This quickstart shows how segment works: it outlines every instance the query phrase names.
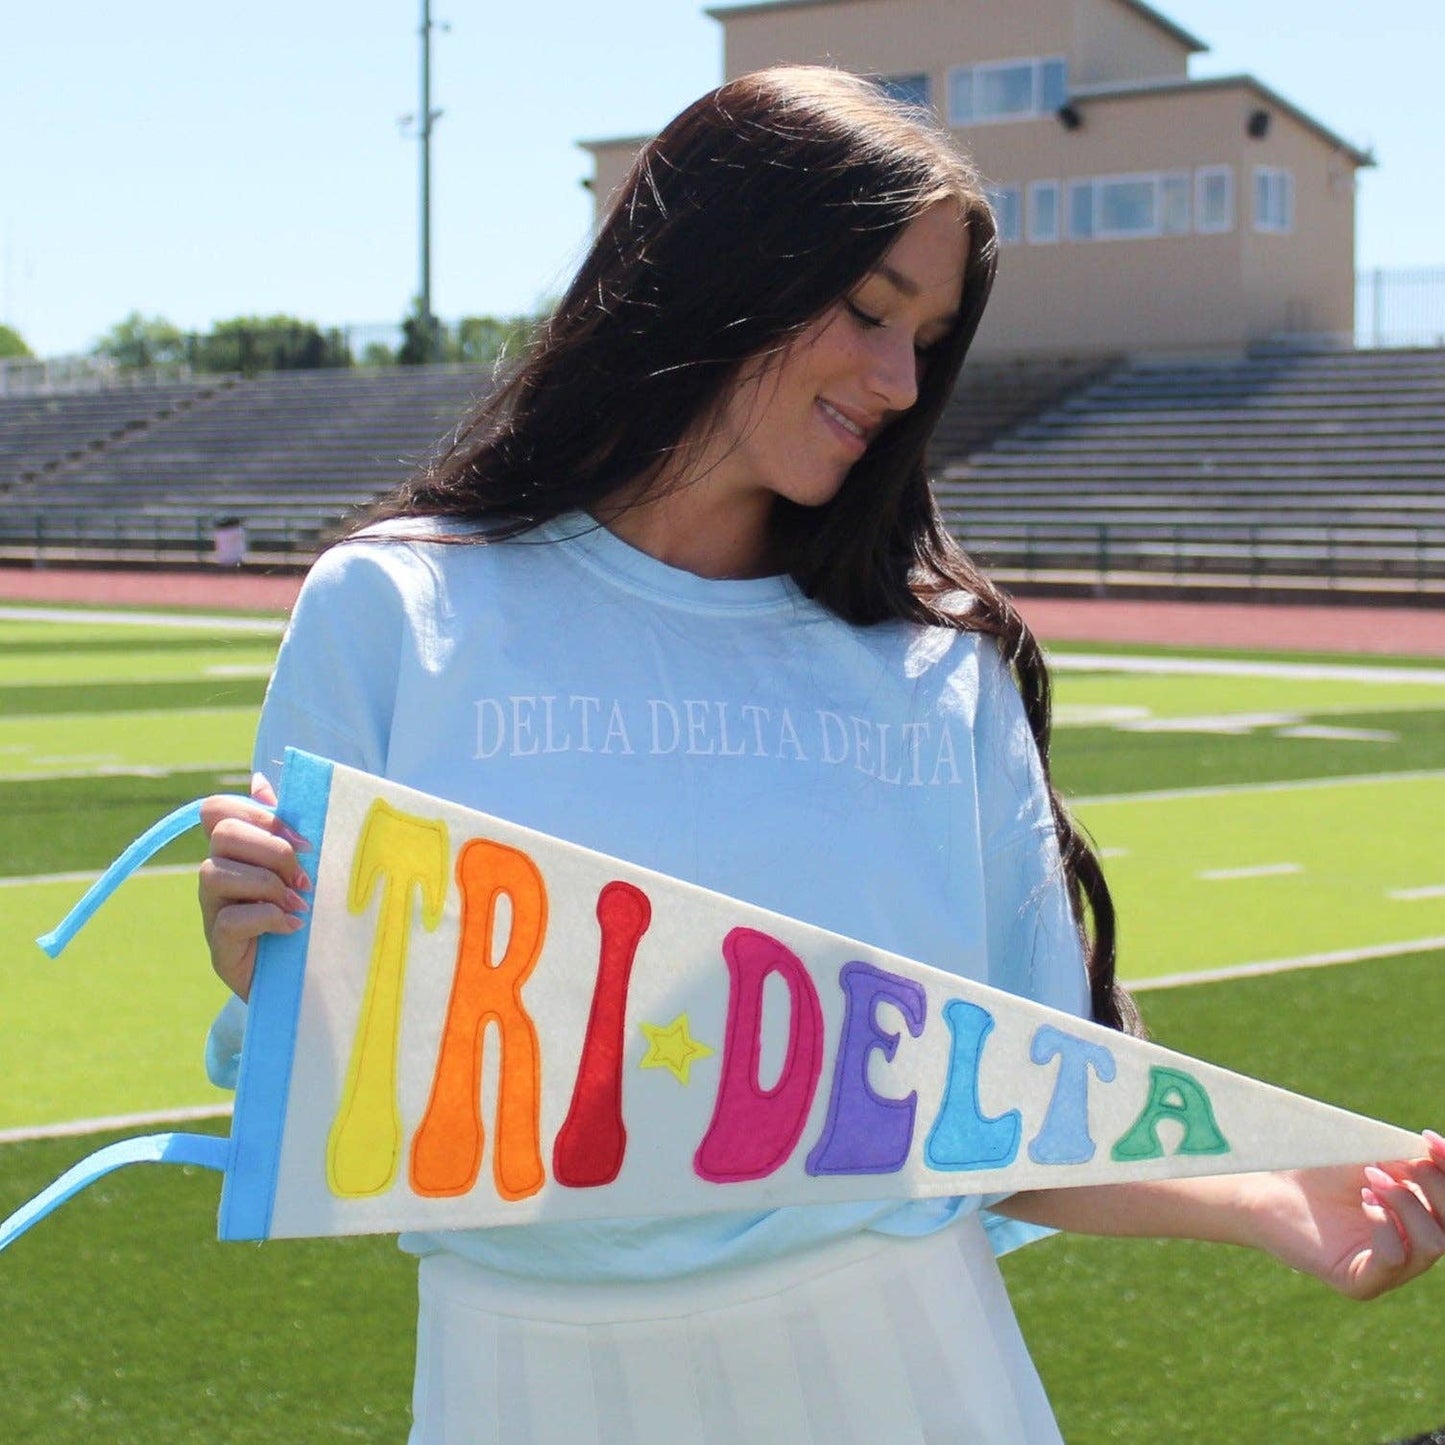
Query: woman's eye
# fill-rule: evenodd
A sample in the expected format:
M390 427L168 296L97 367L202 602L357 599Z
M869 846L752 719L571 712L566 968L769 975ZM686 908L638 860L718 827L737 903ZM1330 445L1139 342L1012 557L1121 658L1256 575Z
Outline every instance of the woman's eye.
M867 312L851 299L847 299L844 304L850 315L862 325L872 328L881 327L884 323L882 319Z

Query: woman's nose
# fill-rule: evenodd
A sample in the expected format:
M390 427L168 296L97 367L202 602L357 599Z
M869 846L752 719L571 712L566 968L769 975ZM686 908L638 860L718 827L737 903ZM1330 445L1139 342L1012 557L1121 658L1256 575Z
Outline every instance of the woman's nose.
M918 399L920 362L911 337L902 331L880 331L871 358L870 385L891 411L899 412L909 409Z

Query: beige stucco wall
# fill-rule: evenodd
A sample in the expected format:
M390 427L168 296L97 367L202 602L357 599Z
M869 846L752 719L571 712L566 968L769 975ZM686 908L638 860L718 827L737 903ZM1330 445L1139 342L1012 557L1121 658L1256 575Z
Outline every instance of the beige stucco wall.
M605 213L609 199L628 172L643 143L642 138L629 138L613 141L585 142L585 148L593 155L594 169L591 184L594 209L594 231Z
M1069 55L1071 82L1078 85L1157 78L1181 78L1186 74L1189 50L1182 42L1140 16L1138 12L1113 0L1074 0L1075 31Z
M1001 253L999 281L979 338L980 352L1002 354L1075 350L1181 351L1233 350L1286 333L1329 334L1343 341L1353 333L1353 207L1349 161L1332 155L1318 135L1262 102L1257 92L1243 84L1226 88L1085 103L1081 130L1030 136L1020 127L979 128L965 135L989 181L1026 187L1029 180L1086 178L1226 165L1234 172L1234 227L1229 233L1005 246ZM1290 234L1257 233L1253 228L1253 170L1260 165L1288 168L1295 178L1295 226ZM1271 129L1262 141L1246 135L1249 113L1262 108L1271 111Z
M1354 170L1350 160L1322 144L1318 136L1286 114L1265 106L1271 113L1270 132L1264 141L1243 143L1240 210L1245 223L1242 250L1242 276L1249 312L1258 335L1281 331L1346 339L1354 335L1355 207ZM1294 174L1295 224L1290 236L1252 230L1254 166L1285 166Z
M826 62L859 72L889 74L928 73L935 97L942 97L948 67L1019 58L1061 56L1068 60L1071 78L1077 84L1184 76L1189 52L1182 42L1118 0L1009 0L1005 3L962 3L958 0L843 0L837 3L731 16L725 23L725 77L730 78L779 62Z
M725 25L724 58L726 79L777 63L826 62L866 74L929 73L934 97L942 98L947 67L991 61L1068 54L1075 40L1075 26L1069 5L1055 0L1009 0L1005 3L962 4L957 0L843 0L839 3L746 14L730 18Z
M955 133L988 182L1026 187L1034 180L1060 181L1060 209L1067 225L1067 180L1227 167L1234 175L1234 226L1226 234L1009 245L1002 253L999 282L977 343L984 354L1122 351L1231 351L1287 333L1348 339L1354 332L1354 166L1319 133L1267 101L1253 85L1241 82L1122 97L1077 98L1083 126L1070 132L1054 116L972 127ZM1184 76L1188 47L1116 0L1024 0L966 5L960 0L842 0L732 16L725 25L726 72L730 77L780 61L825 61L866 74L929 73L936 105L943 106L948 66L1027 56L1065 55L1074 85L1085 84L1080 68L1092 66L1091 82ZM1254 167L1286 167L1294 176L1295 226L1287 236L1253 230ZM594 198L599 214L634 158L639 140L589 144L595 160ZM1246 136L1248 117L1260 108L1272 115L1268 135L1258 140Z

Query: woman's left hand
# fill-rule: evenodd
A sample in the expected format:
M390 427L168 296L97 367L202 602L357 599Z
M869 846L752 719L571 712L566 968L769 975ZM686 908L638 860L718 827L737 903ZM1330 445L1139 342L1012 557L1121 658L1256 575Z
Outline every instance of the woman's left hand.
M1357 1300L1370 1300L1422 1274L1445 1254L1445 1138L1427 1131L1428 1157L1376 1166L1327 1168L1289 1172L1262 1177L1261 1221L1264 1247L1289 1266L1319 1278L1343 1294Z

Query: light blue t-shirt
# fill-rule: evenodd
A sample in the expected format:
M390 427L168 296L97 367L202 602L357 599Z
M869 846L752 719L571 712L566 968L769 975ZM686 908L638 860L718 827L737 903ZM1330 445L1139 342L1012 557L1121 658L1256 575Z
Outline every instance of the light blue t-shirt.
M579 514L505 544L461 545L424 540L435 524L388 524L385 536L334 547L311 570L293 614L264 707L254 764L274 780L288 744L1077 1014L1089 1012L1081 943L1067 900L1041 768L1015 687L990 638L899 622L855 627L803 596L789 578L714 580L671 568ZM657 1278L772 1257L868 1228L895 1234L927 1234L981 1204L974 1198L808 1206L692 1218L540 1224L402 1237L414 1252L445 1250L509 1273L556 1280ZM216 1082L233 1082L244 1008L225 1010L207 1046ZM1039 1233L991 1214L985 1219L1000 1251Z

